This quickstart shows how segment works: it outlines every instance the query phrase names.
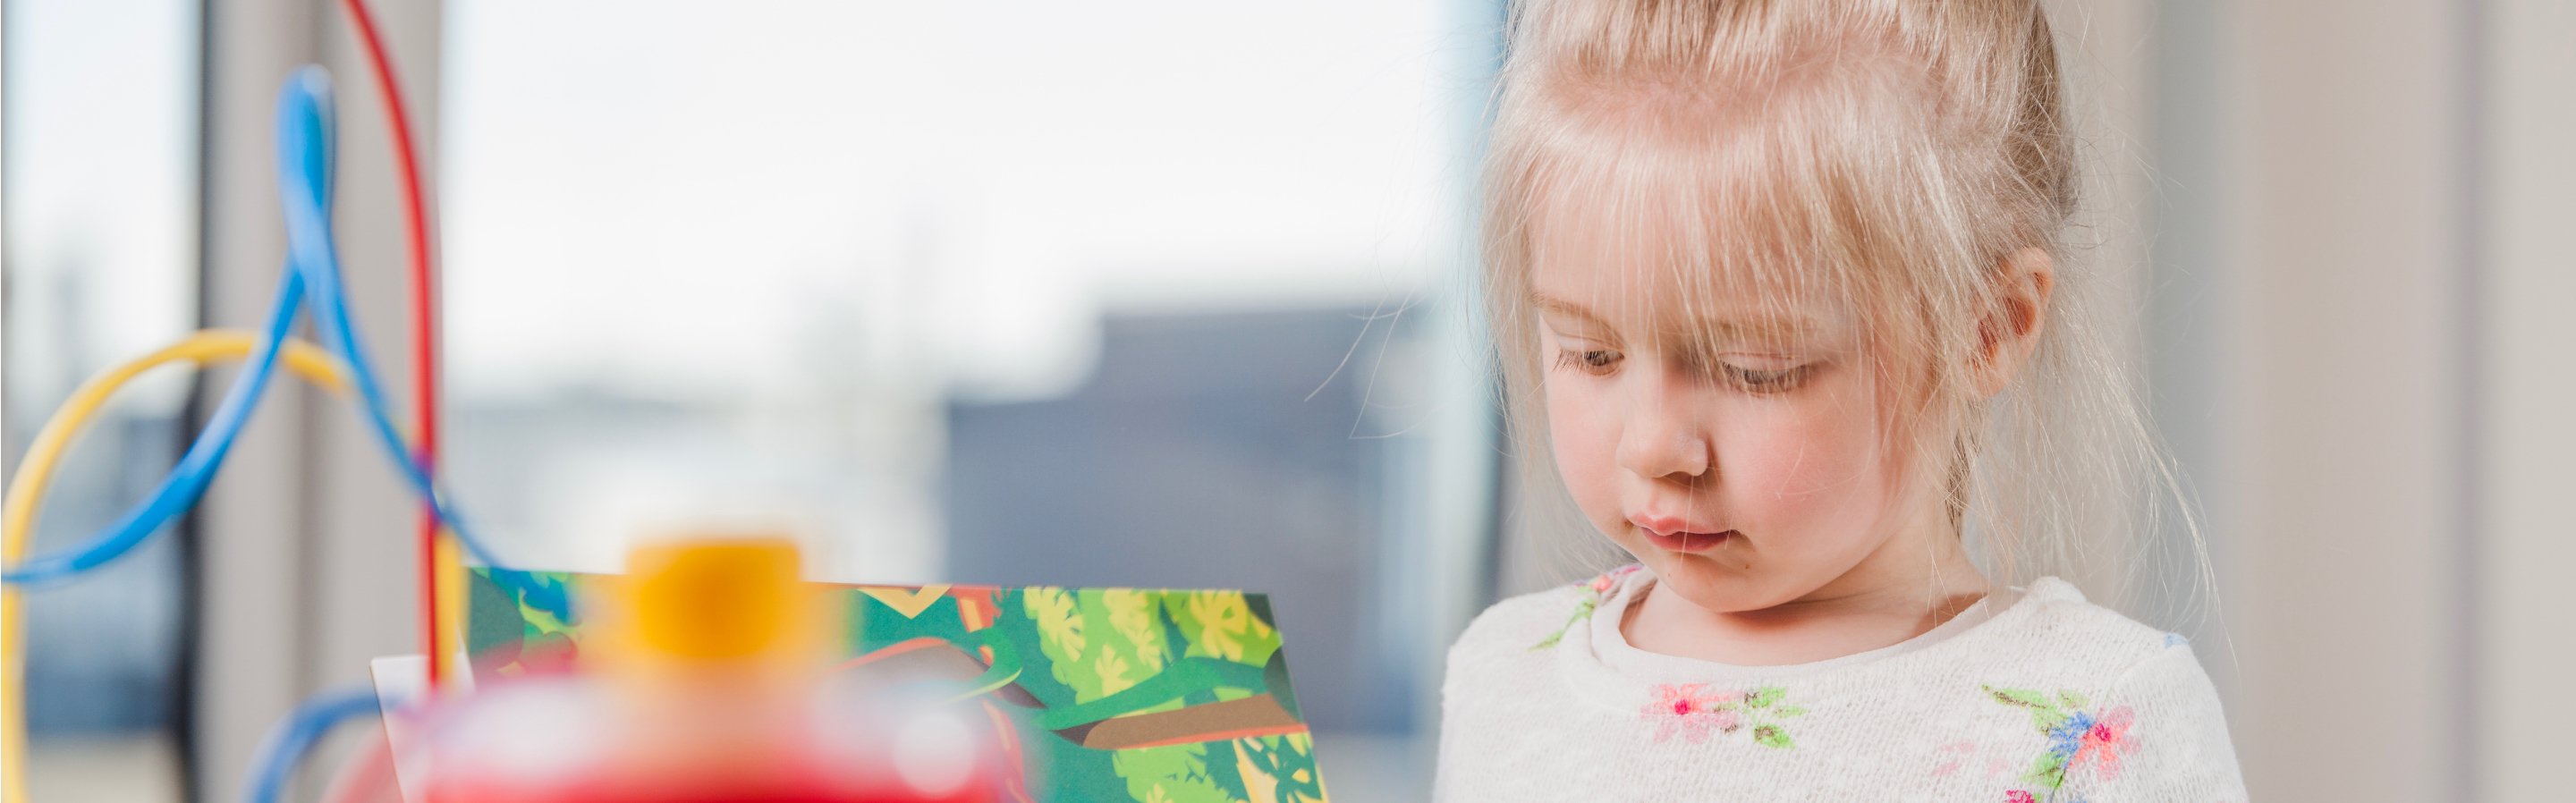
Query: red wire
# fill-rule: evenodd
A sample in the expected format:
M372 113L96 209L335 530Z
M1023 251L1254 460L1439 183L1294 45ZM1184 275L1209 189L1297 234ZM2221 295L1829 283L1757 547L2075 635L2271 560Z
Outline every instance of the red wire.
M382 98L398 161L408 240L413 311L413 358L418 459L425 472L433 476L438 450L438 410L435 276L426 204L406 110L392 66L375 24L362 0L345 0L344 5L360 36ZM439 524L434 507L424 502L419 533L420 610L424 655L430 657L429 689L440 685L436 622L438 599L435 555Z

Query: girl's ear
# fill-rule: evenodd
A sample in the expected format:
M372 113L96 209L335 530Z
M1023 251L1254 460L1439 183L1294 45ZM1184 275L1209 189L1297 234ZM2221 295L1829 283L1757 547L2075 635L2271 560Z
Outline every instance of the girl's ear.
M1978 326L1979 340L1972 373L1978 398L1992 397L2010 385L2035 349L2042 331L2054 278L2054 261L2045 250L2029 246L2007 256L1995 277L1999 284L1993 297L1996 302Z

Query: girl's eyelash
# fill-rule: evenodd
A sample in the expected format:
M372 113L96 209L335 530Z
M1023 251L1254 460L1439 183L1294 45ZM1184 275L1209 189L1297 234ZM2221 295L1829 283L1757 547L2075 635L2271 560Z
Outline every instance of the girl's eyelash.
M1570 349L1561 351L1557 363L1559 367L1580 370L1590 373L1602 373L1614 366L1622 358L1617 351L1603 349L1581 350Z
M1721 379L1729 385L1756 394L1782 393L1797 389L1818 370L1818 363L1808 363L1777 370L1755 370L1720 362L1716 366ZM1560 352L1555 364L1560 368L1576 370L1595 375L1606 375L1625 357L1617 351L1605 349L1565 349Z
M1816 364L1810 363L1779 370L1751 370L1720 362L1721 370L1731 383L1755 393L1779 393L1796 389L1815 371Z

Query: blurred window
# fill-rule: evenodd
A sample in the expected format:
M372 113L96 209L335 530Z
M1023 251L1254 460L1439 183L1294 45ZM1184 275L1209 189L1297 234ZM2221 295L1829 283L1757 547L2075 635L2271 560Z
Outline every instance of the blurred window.
M0 464L13 470L36 430L81 381L100 370L158 348L196 327L199 3L174 0L6 0L0 76L0 291ZM134 554L78 581L28 592L28 715L31 732L31 796L53 800L178 799L175 725L180 721L184 629L182 551L171 538L157 538ZM154 373L125 392L88 430L53 482L32 547L39 554L85 539L146 495L181 449L191 378L182 370Z
M441 129L453 470L460 496L519 559L547 568L612 570L629 538L704 523L779 523L812 536L825 577L882 581L1248 587L1272 592L1310 718L1321 729L1417 738L1430 689L1414 672L1444 649L1407 586L1408 530L1424 519L1422 423L1445 415L1481 422L1480 396L1472 356L1455 290L1471 253L1464 225L1475 129L1489 79L1496 4L1445 0L1231 3L1181 1L723 4L449 0Z

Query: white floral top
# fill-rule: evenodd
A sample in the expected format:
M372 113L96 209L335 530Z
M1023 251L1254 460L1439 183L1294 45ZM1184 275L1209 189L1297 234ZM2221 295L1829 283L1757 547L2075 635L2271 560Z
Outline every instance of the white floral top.
M1906 643L1823 662L1775 667L1728 666L1646 653L1626 644L1618 630L1620 615L1654 580L1632 565L1585 583L1503 601L1479 616L1449 653L1436 798L1442 801L1974 801L1993 803L2243 802L2246 797L2216 692L2185 642L2089 603L2071 585L2051 577L1993 599Z

